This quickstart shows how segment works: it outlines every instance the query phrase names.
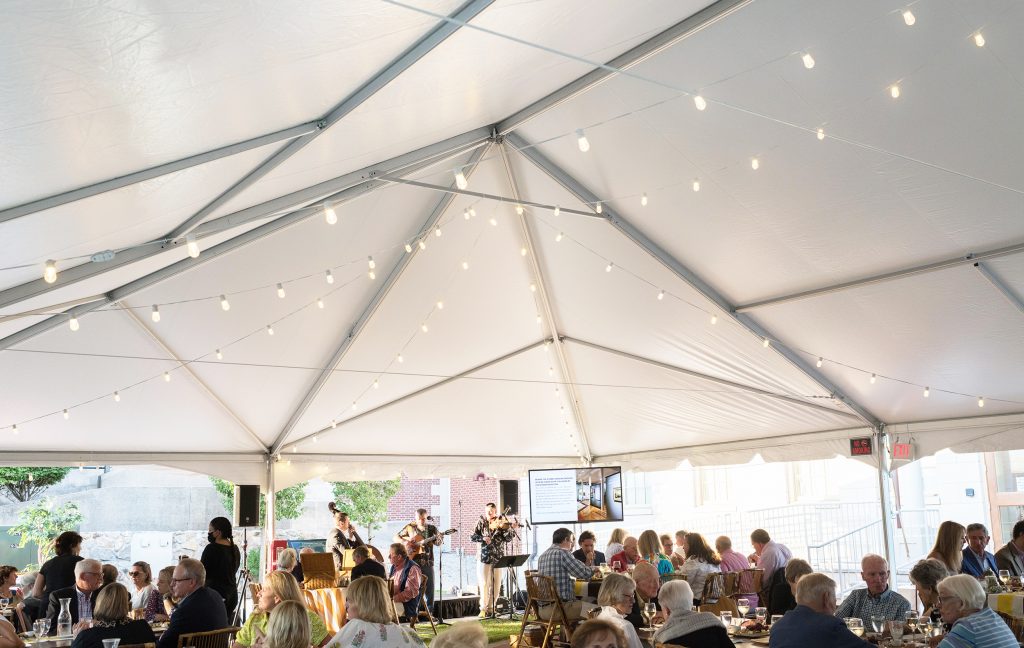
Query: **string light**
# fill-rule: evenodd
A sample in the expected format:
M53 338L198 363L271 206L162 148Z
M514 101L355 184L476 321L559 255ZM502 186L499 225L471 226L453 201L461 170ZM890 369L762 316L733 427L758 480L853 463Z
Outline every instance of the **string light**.
M70 414L68 409L63 409L63 417L66 421L70 419Z
M930 394L930 387L926 386L923 391L923 397L925 398L929 398Z
M200 254L200 250L194 234L190 234L186 236L186 246L188 255L192 258L198 258Z
M647 206L648 202L648 198L646 193L643 193L641 197L640 202L641 206Z
M17 425L18 424L13 424L12 427L12 433L16 435L19 434L19 429Z
M979 408L983 408L985 405L985 401L983 396L979 396L978 399L977 403Z
M564 236L565 235L561 232L560 232L556 235L555 240L557 242L561 242Z
M816 367L821 368L823 363L823 358L819 356L816 363Z
M599 214L603 212L603 207L601 202L598 202L595 207L595 211Z
M464 219L465 220L470 220L470 214L468 209L465 209L463 213Z
M420 328L423 333L427 333L429 330L427 323L423 322L425 323L422 323Z
M609 274L612 270L614 265L610 260L605 267L605 272Z
M274 331L273 326L268 324L266 327L267 334L273 336L275 332Z
M703 111L707 108L707 103L705 99L700 95L696 95L693 100L696 108L699 111Z
M584 129L577 129L576 131L578 147L580 151L585 153L590 150L590 144L587 138L584 133Z
M454 171L454 176L456 184L459 190L464 190L468 188L468 181L462 170L458 169Z
M331 270L329 268L325 273L325 278L327 283L329 284L333 284L335 280Z
M900 88L898 84L893 84L890 88L890 96L895 99L900 97Z
M396 359L398 363L404 363L404 358L402 354L400 353L399 352Z
M475 217L476 215L475 209L472 207L469 208L469 213L471 218Z
M751 167L754 171L759 169L759 158L755 157L751 159Z
M692 184L692 188L694 192L699 192L700 190L700 183L699 179L695 178Z
M665 291L664 290L660 290L657 295L657 299L660 301L664 299L665 295Z
M355 401L353 401L351 407L352 410L354 411L358 410L358 403Z
M314 433L312 436L312 441L313 443L317 443L318 441L318 435Z
M418 246L421 251L425 250L427 246L425 241L421 239L421 240L418 241Z
M529 286L530 291L532 292L536 292L537 288L535 283L531 283Z
M712 314L710 318L710 323L713 325L717 324L718 318L717 314Z
M801 56L803 64L806 69L811 69L815 66L815 61L811 54L806 52Z
M337 421L334 419L332 419L330 425L332 429L335 429L337 426Z
M69 327L71 331L78 331L80 327L78 319L76 317L72 316L69 321Z
M374 270L369 270L367 274L368 278L371 280L375 280L376 278L376 274Z
M817 131L817 139L820 140L824 140L825 138L825 133L823 128L818 128Z
M436 226L434 230L434 233L435 237L441 237L442 235L442 231L440 227L441 226Z
M870 384L875 384L876 382L876 374L872 373L869 380Z
M161 317L158 305L153 305L151 311L151 320L155 323L160 322Z
M220 297L220 304L223 311L230 311L230 304L225 295L221 294Z
M408 243L406 243L404 247L405 247L406 254L407 253L411 253L413 249L411 245Z
M489 220L489 223L493 226L497 226L498 224L497 220L496 218L492 216Z
M524 208L521 204L517 204L515 208L516 214L520 216L524 215Z
M45 262L43 277L45 282L51 284L55 282L57 278L57 274L56 261L51 259Z
M121 397L118 391L114 391L116 392L113 392L113 398L115 402L119 402L121 401Z
M440 301L440 300L436 302L436 306L438 310L443 310L444 306L444 305L443 301Z
M220 349L216 349L215 353L216 357L219 361L223 359L223 354L221 350Z
M368 258L368 268L372 270L376 268L376 263L371 255Z
M379 379L375 379L373 383L373 388L375 389L379 389Z
M980 31L974 34L973 39L976 46L980 48L984 46L986 41Z
M317 301L317 305L319 309L323 309L325 308L325 304L322 298L318 298Z
M163 375L165 382L170 382L171 380L171 376L169 372L165 371Z
M762 344L764 348L768 348L770 345L770 339L766 337L763 340Z
M469 265L468 261L464 260L461 265L463 270L467 270L469 269Z
M554 208L553 214L556 218L557 217L560 215L560 208L557 204Z
M333 225L337 223L338 219L337 215L334 209L328 205L324 205L324 215L326 223L330 225Z
M536 316L536 322L537 324L541 324L542 322L542 318L538 313Z
M916 17L910 9L905 9L902 13L903 20L907 26L913 26L916 21Z
M286 293L282 283L277 283L276 286L277 297L284 299L286 295Z
M520 252L521 256L525 256L524 257L527 255L528 251L526 247L521 247Z

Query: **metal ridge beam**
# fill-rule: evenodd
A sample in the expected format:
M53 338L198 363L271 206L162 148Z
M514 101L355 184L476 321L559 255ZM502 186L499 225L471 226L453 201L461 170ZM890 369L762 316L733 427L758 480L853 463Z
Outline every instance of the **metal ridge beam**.
M491 463L495 462L504 463L532 463L540 461L569 461L573 463L578 463L578 457L574 455L550 456L515 456L447 455L417 454L415 456L405 455L367 454L327 452L322 454L312 453L289 453L281 458L298 463L315 463L327 461L355 461L380 463L397 462L412 464L453 463Z
M849 398L830 380L811 366L795 352L779 342L777 338L750 317L736 312L732 304L727 301L724 296L690 269L659 246L651 239L610 207L606 210L607 222L673 273L713 303L740 326L759 338L776 341L772 347L798 370L852 410L873 428L881 424L880 420L866 408ZM515 133L510 133L505 137L521 154L565 189L585 203L594 204L600 200L595 194L545 156L535 147Z
M198 240L256 221L265 219L317 200L326 199L337 203L348 188L386 174L410 173L437 162L473 149L489 141L491 128L479 128L317 184L264 202L212 220L197 227L195 233ZM85 263L62 270L52 285L40 278L0 291L0 308L4 308L151 257L180 246L181 241L162 240L148 243L117 252L112 261Z
M266 145L301 137L317 130L319 123L314 121L283 130L263 135L152 167L67 191L4 209L0 211L0 223L36 213L138 183L261 147Z
M991 271L992 270L978 261L974 266L979 272L986 279L1006 298L1008 302L1019 310L1024 315L1024 300L1003 281Z
M752 2L752 0L719 0L611 60L602 68L595 69L502 120L497 127L498 135L504 135L518 128L528 121L572 98L587 91L613 76L615 72L606 68L627 69L634 66L670 47L689 36L711 25Z
M425 56L459 29L460 25L448 20L441 20L431 30L375 74L319 120L317 130L292 140L167 234L167 238L177 238L185 235L215 211L291 157L329 128L349 114ZM468 0L449 17L460 22L469 22L495 0Z
M0 457L0 465L15 466L42 465L50 465L54 462L73 464L84 463L90 465L99 465L106 462L150 464L161 460L168 461L254 463L267 462L267 454L262 451L248 453L244 452L193 452L159 451L134 452L94 450L80 451L54 450L39 450L17 451L5 450Z
M809 298L821 295L859 287L947 269L967 264L976 264L981 261L1017 254L1024 252L1024 242L1012 245L976 253L969 253L963 256L864 277L848 281L756 301L736 306L735 311L741 313L765 307Z
M327 360L314 380L270 447L270 454L276 454L330 378L351 347L420 250L418 246L413 246L411 253L401 255L378 290L371 298L355 321L347 334L336 346L334 351ZM455 194L449 193L443 195L416 232L430 231L441 218L454 199ZM471 175L490 146L485 146L476 149L467 164L466 174Z
M747 392L780 400L801 406L819 410L836 415L857 417L854 414L803 400L795 397L779 394L766 390L706 374L610 347L565 335L562 340L660 368Z
M530 344L468 369L411 392L373 408L364 411L356 415L337 423L336 428L327 427L310 433L290 442L293 447L305 440L316 435L338 430L345 426L365 417L426 393L456 381L464 377L505 361L547 343L549 339L544 339Z

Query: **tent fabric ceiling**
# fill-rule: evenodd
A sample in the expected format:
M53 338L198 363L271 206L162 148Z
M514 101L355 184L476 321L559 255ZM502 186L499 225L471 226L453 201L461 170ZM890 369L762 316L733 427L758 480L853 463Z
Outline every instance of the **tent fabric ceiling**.
M919 450L1019 447L1016 418L1023 412L1024 255L1011 254L777 302L773 299L1024 242L1017 117L1024 107L1021 72L1024 7L1007 0L914 4L915 25L906 25L898 2L610 2L362 1L345 3L178 4L172 13L133 1L41 10L29 1L5 6L0 141L0 445L3 463L153 461L265 485L270 452L278 488L316 475L339 479L520 473L527 468L575 464L584 458L646 468L833 456L877 421L917 442ZM162 238L286 146L280 140L52 208L4 218L24 203L320 119L341 104L353 109L206 215L205 222L256 207L262 212L201 240L204 252L281 218L290 224L223 254L189 259L181 241ZM473 141L473 129L489 129L594 69L673 27L718 12L723 15L585 90L559 97L514 126L514 140ZM22 294L50 258L64 271L107 249L123 253L156 240L157 253L80 281ZM479 11L382 87L352 103L361 86L467 6ZM597 198L603 211L529 158L534 151ZM348 174L347 183L267 207L266 202ZM74 305L106 296L116 299L67 327ZM342 188L353 197L333 205L339 223L325 224L322 201ZM385 161L425 147L421 165L385 167ZM445 193L455 169L466 172L470 193ZM122 297L116 289L153 272L160 279ZM29 327L56 314L56 327L28 337ZM584 129L591 150L579 149L577 129ZM694 92L707 99L707 110L694 109ZM436 144L465 133L464 144Z

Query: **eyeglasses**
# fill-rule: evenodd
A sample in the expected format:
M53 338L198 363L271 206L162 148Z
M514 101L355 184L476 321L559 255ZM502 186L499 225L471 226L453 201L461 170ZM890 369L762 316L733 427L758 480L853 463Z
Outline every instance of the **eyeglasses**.
M139 571L130 571L132 572L128 572L128 575L132 577L143 575L143 573Z
M946 603L944 602L955 600L959 600L959 598L955 596L943 596L941 595L937 597L937 601L941 604Z
M175 583L193 580L195 579L191 577L179 578L174 578L172 577L171 581Z
M82 571L81 576L89 576L97 578L101 578L102 574L99 572L83 572Z

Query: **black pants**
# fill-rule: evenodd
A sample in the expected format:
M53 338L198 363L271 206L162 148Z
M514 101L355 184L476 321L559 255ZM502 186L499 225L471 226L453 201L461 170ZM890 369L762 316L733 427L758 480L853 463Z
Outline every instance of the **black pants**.
M433 606L435 598L435 589L437 584L435 578L435 572L433 562L424 558L420 560L415 561L419 567L424 577L428 579L426 589L424 595L427 604L427 608L433 615Z

